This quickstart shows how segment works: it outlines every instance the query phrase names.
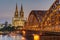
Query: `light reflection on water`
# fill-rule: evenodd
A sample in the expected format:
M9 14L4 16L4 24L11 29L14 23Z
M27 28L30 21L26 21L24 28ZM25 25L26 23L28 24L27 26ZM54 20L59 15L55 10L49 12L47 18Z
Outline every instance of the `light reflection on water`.
M35 34L33 34L34 38L34 40L40 40L40 39L39 35Z
M23 37L20 35L14 36L4 35L0 35L0 40L26 40L21 38Z
M11 35L0 35L0 40L27 40L26 38L20 35L12 36ZM39 35L34 35L34 37L33 40L39 40ZM28 40L29 40L29 39Z

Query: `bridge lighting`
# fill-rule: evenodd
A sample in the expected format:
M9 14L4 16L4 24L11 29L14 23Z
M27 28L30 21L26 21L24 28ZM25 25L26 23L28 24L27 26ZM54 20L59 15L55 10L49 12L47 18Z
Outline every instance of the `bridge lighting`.
M39 40L39 35L35 34L33 34L34 40Z
M24 31L22 31L22 32L24 36L26 32Z
M22 39L22 40L26 40L23 36Z

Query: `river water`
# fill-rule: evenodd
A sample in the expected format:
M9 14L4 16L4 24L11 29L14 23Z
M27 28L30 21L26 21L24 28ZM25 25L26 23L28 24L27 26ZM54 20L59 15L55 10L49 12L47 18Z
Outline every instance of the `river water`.
M29 38L27 35L27 38L22 36L23 35L18 35L14 36L10 35L0 35L0 40L39 40L39 36L38 35L34 35L34 38L30 36Z
M24 37L20 35L14 36L4 35L0 35L0 40L26 40L25 37Z

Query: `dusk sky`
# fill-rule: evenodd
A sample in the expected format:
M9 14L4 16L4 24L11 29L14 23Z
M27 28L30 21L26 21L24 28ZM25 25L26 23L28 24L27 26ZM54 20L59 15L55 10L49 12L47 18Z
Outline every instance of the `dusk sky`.
M14 15L16 4L17 2L19 13L20 11L21 3L23 5L24 13L25 18L28 17L28 16L32 9L33 10L48 10L55 0L0 0L0 23L4 23L5 21L9 21L7 22L12 23L12 17L14 17Z

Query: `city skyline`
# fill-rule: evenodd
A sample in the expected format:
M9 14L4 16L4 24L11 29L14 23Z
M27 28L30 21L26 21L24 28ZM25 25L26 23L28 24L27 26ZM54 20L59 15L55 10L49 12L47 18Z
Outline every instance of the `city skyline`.
M28 17L28 16L32 9L33 10L48 10L55 0L9 0L3 1L5 0L0 0L0 23L3 23L7 20L10 24L12 20L12 18L14 15L16 3L17 3L19 12L20 12L21 3L23 6L24 14L25 18Z

